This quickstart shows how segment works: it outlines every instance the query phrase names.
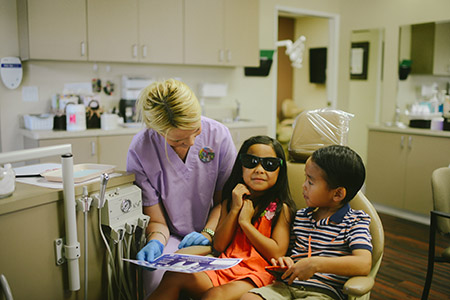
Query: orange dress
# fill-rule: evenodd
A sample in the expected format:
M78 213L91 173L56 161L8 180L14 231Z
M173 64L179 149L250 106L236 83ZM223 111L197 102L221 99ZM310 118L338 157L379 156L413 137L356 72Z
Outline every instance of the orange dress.
M270 265L253 246L239 226L238 227L233 239L225 251L218 258L242 258L241 262L235 266L227 269L212 271L205 271L211 280L214 286L218 286L237 280L250 279L256 287L261 287L269 284L273 282L274 278L271 274L265 271L265 267ZM271 230L273 214L271 215L266 212L265 216L262 216L256 221L255 228L265 236L271 237Z

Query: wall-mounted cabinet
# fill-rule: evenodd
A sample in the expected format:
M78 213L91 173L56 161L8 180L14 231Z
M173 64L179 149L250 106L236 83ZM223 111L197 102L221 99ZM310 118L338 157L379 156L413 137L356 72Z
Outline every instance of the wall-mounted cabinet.
M443 22L441 23L428 23L411 25L411 58L412 62L411 73L416 74L450 75L450 22Z
M257 0L248 0L244 1L236 0L190 0L185 6L185 63L190 64L210 65L249 66L259 66L258 20L259 13Z
M19 39L22 59L71 60L79 60L113 62L133 62L227 66L259 66L258 0L124 0L78 0L70 1L48 0L18 0Z
M32 59L59 60L72 60L87 61L87 37L86 0L61 1L49 0L18 0L17 2L20 56L23 60Z
M159 63L182 63L183 53L183 36L182 29L183 11L182 0L167 0L163 1L157 0L129 0L125 1L119 0L88 0L88 13L89 60L94 61L140 62Z

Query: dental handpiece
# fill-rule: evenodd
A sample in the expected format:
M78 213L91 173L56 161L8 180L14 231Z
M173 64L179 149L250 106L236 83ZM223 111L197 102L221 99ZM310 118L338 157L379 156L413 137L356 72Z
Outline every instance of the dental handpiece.
M107 173L103 173L100 177L100 187L99 204L99 208L101 208L104 206L106 189L107 184L109 180L109 176Z

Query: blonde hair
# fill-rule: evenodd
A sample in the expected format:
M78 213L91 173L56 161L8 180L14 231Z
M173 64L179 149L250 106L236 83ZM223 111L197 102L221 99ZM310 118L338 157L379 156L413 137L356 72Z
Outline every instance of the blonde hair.
M145 123L147 127L152 129L166 137L170 129L177 128L183 130L193 130L197 128L201 118L201 108L198 99L189 87L183 82L173 79L169 79L164 81L158 81L151 84L142 90L136 104L137 114L141 121Z

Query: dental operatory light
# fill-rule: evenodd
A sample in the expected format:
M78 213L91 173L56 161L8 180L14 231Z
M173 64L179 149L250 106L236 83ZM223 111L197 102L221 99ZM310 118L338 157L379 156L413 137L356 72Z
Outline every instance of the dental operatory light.
M274 44L278 47L286 47L286 49L285 53L289 56L291 63L291 65L295 68L302 68L303 54L305 50L305 45L306 37L302 35L293 43L291 40L284 40L278 41Z

